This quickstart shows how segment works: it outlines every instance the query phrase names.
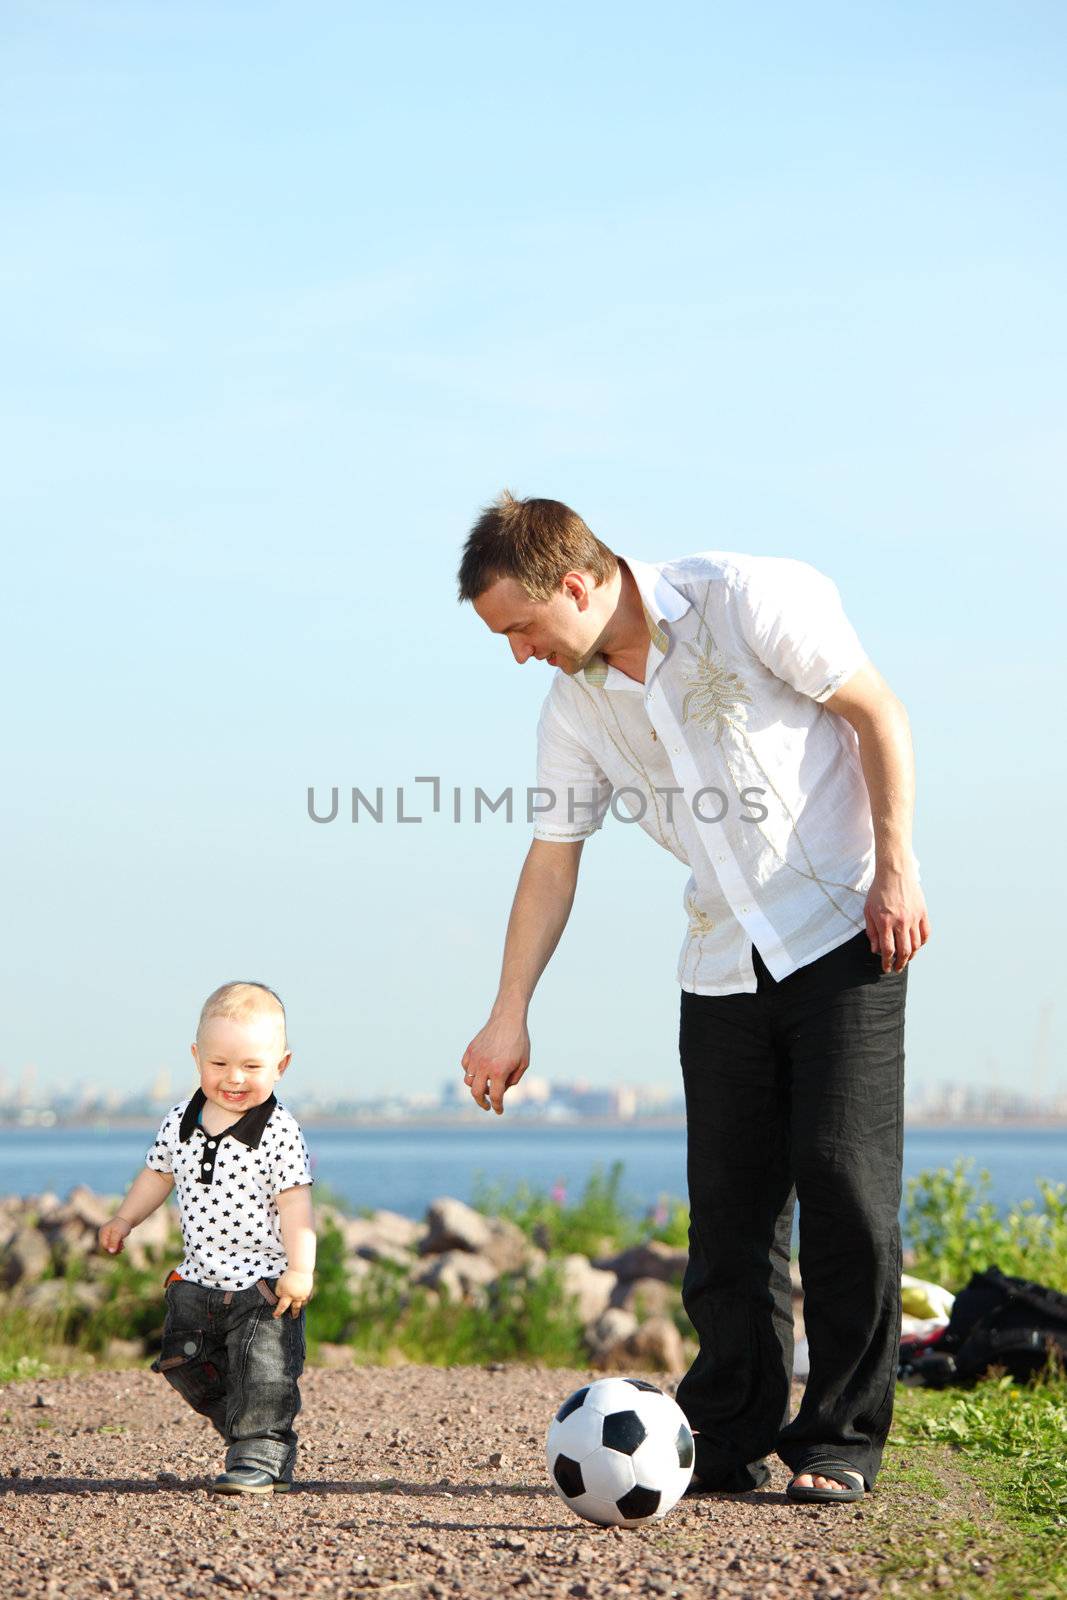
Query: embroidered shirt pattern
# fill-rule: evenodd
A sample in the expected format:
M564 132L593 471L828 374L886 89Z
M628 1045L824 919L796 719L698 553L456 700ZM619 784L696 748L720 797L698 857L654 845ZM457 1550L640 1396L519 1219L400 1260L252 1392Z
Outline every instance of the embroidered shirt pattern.
M557 671L542 709L538 730L538 786L548 795L534 825L535 837L564 842L587 838L599 829L610 806L620 818L629 812L654 839L691 867L684 895L687 925L677 972L683 987L697 993L752 992L756 986L750 951L755 944L776 980L849 939L864 925L863 907L874 869L873 825L854 729L822 705L867 659L831 580L802 561L710 551L657 566L625 558L639 590L651 638L644 683L636 682L596 657L574 678Z

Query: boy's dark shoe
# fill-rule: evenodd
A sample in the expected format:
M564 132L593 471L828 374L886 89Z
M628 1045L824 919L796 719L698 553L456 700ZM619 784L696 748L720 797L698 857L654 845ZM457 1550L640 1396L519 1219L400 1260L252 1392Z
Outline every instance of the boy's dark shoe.
M276 1481L268 1471L258 1467L238 1465L216 1477L212 1485L213 1492L223 1494L258 1494L263 1495L287 1491L292 1487L288 1481Z

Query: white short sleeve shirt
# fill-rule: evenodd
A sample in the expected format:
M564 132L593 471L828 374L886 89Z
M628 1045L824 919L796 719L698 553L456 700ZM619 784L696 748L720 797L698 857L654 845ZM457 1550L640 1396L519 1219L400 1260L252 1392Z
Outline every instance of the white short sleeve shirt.
M282 1240L276 1196L287 1188L312 1184L310 1157L298 1122L273 1096L216 1136L208 1133L198 1120L206 1098L200 1088L190 1099L177 1105L167 1114L145 1159L151 1170L173 1174L184 1244L179 1276L204 1286L229 1290L244 1289L262 1277L276 1277L286 1270L287 1260Z
M822 704L868 659L831 580L803 561L710 551L657 566L626 558L644 604L650 638L644 683L638 683L596 657L573 677L557 671L539 721L536 837L555 842L586 839L600 827L608 810L633 819L691 870L684 894L687 926L677 969L681 987L697 994L754 992L753 944L777 981L854 936L864 925L864 904L874 871L874 827L854 729Z

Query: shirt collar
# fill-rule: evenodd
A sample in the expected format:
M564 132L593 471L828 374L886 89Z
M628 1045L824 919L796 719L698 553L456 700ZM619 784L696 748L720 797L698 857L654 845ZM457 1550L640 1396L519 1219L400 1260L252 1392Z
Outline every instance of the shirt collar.
M662 567L628 557L618 556L619 561L629 569L637 585L652 643L661 655L666 655L669 645L669 637L662 624L676 622L689 608L690 602L672 586L664 576ZM602 687L607 679L608 666L598 653L583 669L583 675L588 683L595 687Z
M272 1093L266 1101L249 1109L239 1120L214 1137L234 1136L252 1150L257 1148L277 1102L276 1098ZM202 1088L198 1088L190 1099L182 1116L179 1133L181 1142L187 1142L197 1128L199 1115L206 1103L206 1097Z

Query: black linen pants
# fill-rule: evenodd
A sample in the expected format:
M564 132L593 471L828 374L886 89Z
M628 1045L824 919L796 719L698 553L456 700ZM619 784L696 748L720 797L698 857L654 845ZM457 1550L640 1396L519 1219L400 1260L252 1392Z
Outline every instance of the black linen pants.
M699 1340L699 1352L676 1397L697 1435L696 1474L709 1480L776 1451L795 1474L828 1455L848 1462L873 1487L892 1415L900 1326L901 1242L899 1224L903 1144L904 1018L908 970L886 973L865 931L777 983L753 948L757 993L710 996L681 992L680 1050L687 1109L691 1253L682 1298ZM798 1415L789 1423L793 1338L789 1262L794 1204L799 1200L800 1269L811 1370Z

